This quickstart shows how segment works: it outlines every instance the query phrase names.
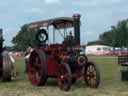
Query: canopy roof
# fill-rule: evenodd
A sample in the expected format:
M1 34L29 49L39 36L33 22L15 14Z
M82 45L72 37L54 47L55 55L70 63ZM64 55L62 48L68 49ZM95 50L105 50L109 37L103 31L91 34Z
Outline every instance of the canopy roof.
M28 24L27 23L28 28L32 29L31 28L33 29L34 28L47 27L53 25L55 29L62 29L66 27L66 28L73 27L73 18L69 17L59 17L61 18L56 18L42 21L35 22Z

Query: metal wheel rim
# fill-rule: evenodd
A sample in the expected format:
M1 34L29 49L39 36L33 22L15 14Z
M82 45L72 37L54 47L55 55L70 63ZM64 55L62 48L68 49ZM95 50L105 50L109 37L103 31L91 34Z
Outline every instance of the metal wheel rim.
M97 76L96 78L97 73L96 75L96 70L94 66L93 65L89 65L87 68L87 71L85 73L85 79L86 79L88 84L92 87L94 87L95 86L97 81L96 82Z

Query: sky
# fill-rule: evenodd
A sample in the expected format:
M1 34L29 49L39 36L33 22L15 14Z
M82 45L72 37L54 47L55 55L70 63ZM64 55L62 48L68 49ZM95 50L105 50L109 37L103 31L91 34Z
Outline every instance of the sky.
M5 40L4 45L12 45L11 41L13 37L17 34L21 27L22 26L25 24L33 22L52 18L57 17L71 16L76 13L82 14L81 15L81 43L84 44L85 44L90 41L97 40L99 35L106 31L110 30L110 29L112 25L116 25L119 20L123 20L128 18L128 0L0 0L0 28L2 28L4 33L4 38Z

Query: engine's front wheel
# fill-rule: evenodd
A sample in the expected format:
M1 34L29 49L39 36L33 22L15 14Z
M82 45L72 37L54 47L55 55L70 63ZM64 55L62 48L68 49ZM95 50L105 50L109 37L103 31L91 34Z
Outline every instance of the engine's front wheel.
M99 86L100 82L100 74L99 69L97 64L93 62L88 62L86 66L84 68L84 78L85 82L87 85L88 86L92 88L97 88Z

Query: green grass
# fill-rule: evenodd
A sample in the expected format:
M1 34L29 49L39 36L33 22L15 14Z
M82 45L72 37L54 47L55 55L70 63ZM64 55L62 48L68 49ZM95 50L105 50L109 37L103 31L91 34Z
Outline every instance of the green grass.
M120 67L117 63L117 58L115 57L101 57L97 56L99 57L89 57L89 59L96 62L99 66L101 77L101 82L99 88L95 89L93 89L86 87L82 78L77 81L75 85L74 84L69 92L64 92L59 89L57 85L57 81L55 80L48 80L47 84L45 86L41 87L36 87L32 86L28 79L27 75L24 74L24 63L23 59L17 59L17 65L18 76L16 80L11 82L0 82L0 96L128 96L128 82L121 81L120 72Z

